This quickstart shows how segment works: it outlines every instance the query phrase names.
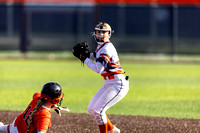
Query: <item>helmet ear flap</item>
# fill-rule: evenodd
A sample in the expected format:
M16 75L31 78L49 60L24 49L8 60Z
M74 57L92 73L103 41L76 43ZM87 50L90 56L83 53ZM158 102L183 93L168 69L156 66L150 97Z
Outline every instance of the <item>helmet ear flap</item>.
M60 101L57 99L53 99L52 102L54 104L58 103Z
M52 99L51 103L54 104L58 104L60 106L63 99L64 95L65 94L61 93L60 97Z

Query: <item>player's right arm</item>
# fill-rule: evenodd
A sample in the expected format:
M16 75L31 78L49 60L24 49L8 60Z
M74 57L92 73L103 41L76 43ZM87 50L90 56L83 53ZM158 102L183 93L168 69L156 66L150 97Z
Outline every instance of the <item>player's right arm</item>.
M92 53L90 53L90 58L92 61L96 61L96 53L94 52Z

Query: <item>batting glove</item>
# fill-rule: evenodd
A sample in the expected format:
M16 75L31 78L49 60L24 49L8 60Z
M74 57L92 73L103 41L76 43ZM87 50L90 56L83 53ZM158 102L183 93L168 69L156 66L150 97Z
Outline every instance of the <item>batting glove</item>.
M61 116L61 112L59 111L63 111L68 112L71 111L69 109L65 107L61 107L56 105L54 105L53 104L52 109L54 109L56 113L60 116Z

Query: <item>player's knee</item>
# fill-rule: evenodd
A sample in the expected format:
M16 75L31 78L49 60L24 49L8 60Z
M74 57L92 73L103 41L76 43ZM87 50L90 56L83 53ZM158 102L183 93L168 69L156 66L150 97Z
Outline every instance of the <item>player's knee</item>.
M95 119L98 125L102 125L106 123L107 123L107 121L106 114L98 113L95 114Z
M87 106L89 107L87 109L89 114L92 115L93 115L93 110L91 106Z
M87 107L89 108L87 108L90 115L98 115L99 114L100 115L99 111L97 111L94 107L90 106Z

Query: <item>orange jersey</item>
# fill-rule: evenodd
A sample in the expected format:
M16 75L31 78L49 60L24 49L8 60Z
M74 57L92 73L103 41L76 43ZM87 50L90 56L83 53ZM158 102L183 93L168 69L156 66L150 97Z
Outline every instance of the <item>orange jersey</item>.
M33 117L33 119L32 123L30 127L30 133L36 133L40 131L46 132L50 127L51 125L51 114L50 110L42 106L36 111L36 112ZM27 131L28 125L29 120L32 112L37 103L37 100L40 98L41 94L42 93L38 92L33 95L33 99L28 106L25 111L18 116L15 121L15 126L17 126L18 132L21 133L25 133Z

